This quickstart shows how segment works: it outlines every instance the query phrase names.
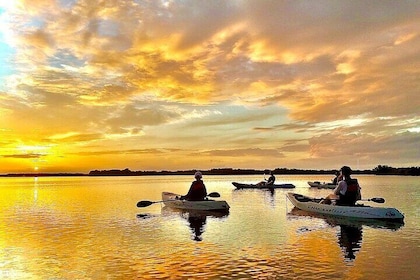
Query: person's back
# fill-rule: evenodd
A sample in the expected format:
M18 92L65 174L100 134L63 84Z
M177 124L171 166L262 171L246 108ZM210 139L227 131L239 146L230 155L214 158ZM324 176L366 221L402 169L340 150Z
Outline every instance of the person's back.
M181 198L191 201L200 201L205 199L207 195L206 187L205 186L202 180L202 176L201 172L197 171L195 174L196 181L192 182L191 186L187 194Z
M338 178L338 184L333 193L329 195L324 199L321 200L320 203L325 204L331 204L333 199L336 201L336 205L347 206L354 206L357 200L361 199L360 187L357 180L350 177L352 172L351 168L347 166L343 166L340 170L341 174Z
M337 205L346 206L354 206L357 200L360 199L360 188L357 179L356 179L349 178L339 183L345 183L347 186L346 190L344 194L340 193L339 194L339 198L337 202L336 203Z
M186 199L192 201L199 201L204 200L207 195L206 189L204 184L202 180L197 180L193 182L187 195L186 194Z

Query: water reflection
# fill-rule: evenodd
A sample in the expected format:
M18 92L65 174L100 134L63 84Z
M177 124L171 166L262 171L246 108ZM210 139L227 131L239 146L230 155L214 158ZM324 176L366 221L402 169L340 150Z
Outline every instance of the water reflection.
M264 196L265 204L267 204L274 208L275 206L276 199L275 196L276 190L273 188L265 188L261 189L235 189L232 191L233 197L245 194L245 195L250 193L257 194L263 194Z
M34 203L36 203L38 199L38 185L39 185L38 181L38 177L34 177L34 183L33 187L34 191L33 195Z
M202 241L202 236L201 236L204 231L205 226L207 217L206 215L196 215L189 213L187 213L187 219L189 223L189 225L193 234L193 240L198 241Z
M344 259L351 261L355 259L357 253L361 249L363 233L363 227L366 226L380 229L399 230L405 223L366 219L356 219L345 217L328 216L305 211L299 209L295 207L289 212L289 216L304 216L322 219L326 222L326 224L332 227L339 227L339 231L337 233L338 243L344 254Z
M345 225L340 225L340 231L338 234L338 243L339 245L342 249L345 255L345 258L351 260L355 259L355 253L359 251L361 247L362 239L362 227L349 226Z
M224 218L228 216L230 212L207 211L187 210L189 211L183 210L179 210L170 208L166 206L162 208L162 213L167 214L179 214L179 216L188 221L189 228L192 235L192 240L197 241L203 241L202 235L205 231L207 219L208 217L219 218Z

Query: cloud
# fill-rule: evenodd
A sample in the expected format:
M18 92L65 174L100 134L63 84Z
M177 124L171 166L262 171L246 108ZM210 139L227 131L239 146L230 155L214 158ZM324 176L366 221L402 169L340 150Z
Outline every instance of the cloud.
M206 155L208 156L225 157L254 157L252 156L262 157L267 156L279 158L284 157L278 150L272 149L271 149L249 148L251 149L245 149L223 150L216 150L206 151L202 153Z
M135 150L139 146L149 150L178 148L187 154L210 151L205 155L219 157L250 152L249 156L265 158L264 151L271 151L290 160L290 164L301 164L311 158L321 158L328 166L340 147L338 139L353 144L350 134L360 140L356 146L367 146L370 150L360 149L359 153L369 157L371 161L385 159L385 154L399 163L405 160L384 151L395 148L394 143L412 142L418 133L419 52L420 44L418 13L420 6L416 1L350 1L206 1L87 1L20 0L1 4L5 12L0 17L1 41L16 51L6 53L11 71L1 72L0 112L2 119L0 135L2 143L54 143L72 151L76 148L94 149L90 152L113 150L123 142L122 150ZM411 145L402 145L408 162L413 162Z
M24 159L37 159L42 157L46 155L40 154L34 154L30 153L32 154L20 154L4 155L0 155L5 158Z

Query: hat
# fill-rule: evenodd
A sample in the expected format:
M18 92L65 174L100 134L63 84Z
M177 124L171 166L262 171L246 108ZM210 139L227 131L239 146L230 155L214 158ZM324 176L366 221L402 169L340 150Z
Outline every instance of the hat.
M201 179L202 177L202 173L200 171L196 171L198 172L195 172L194 177L197 179Z

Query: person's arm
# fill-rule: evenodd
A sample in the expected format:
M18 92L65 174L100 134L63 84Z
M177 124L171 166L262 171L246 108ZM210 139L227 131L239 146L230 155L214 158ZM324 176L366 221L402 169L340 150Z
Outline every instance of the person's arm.
M203 184L204 197L207 197L207 192L205 184L203 183Z
M345 181L340 181L337 186L334 190L333 192L335 195L339 195L342 188L343 182Z
M189 198L190 197L193 190L194 182L193 182L190 187L187 194L181 197L181 199L185 199L184 200Z

